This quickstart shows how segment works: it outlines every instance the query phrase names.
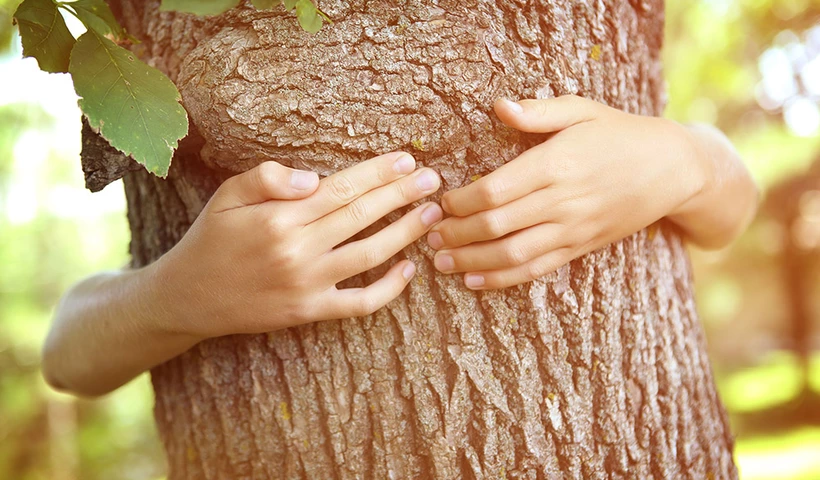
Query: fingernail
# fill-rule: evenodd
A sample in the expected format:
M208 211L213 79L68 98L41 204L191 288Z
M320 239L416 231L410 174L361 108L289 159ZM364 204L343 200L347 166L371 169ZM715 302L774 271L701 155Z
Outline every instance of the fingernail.
M482 275L476 274L467 274L465 277L465 285L469 288L475 289L481 287L485 284L485 279Z
M318 175L314 172L296 170L291 174L290 184L292 188L299 190L305 190L313 187L319 182Z
M405 280L409 280L414 274L416 269L415 265L411 262L410 261L402 270L402 275Z
M423 211L421 215L421 220L424 225L428 227L431 226L441 220L443 216L443 213L440 207L436 204L432 204Z
M393 168L397 173L402 174L407 174L412 172L415 168L415 161L413 157L407 154L403 155L394 163Z
M416 184L419 189L423 191L427 191L435 189L437 182L438 178L436 174L431 170L424 170L416 179Z
M437 270L444 273L450 272L455 269L454 260L451 256L444 254L440 254L435 256L434 260L434 264Z
M434 249L438 250L444 246L443 237L437 232L432 232L428 234L427 241L430 246Z
M502 99L503 102L512 110L516 113L523 113L523 107L519 104L510 100L506 99Z

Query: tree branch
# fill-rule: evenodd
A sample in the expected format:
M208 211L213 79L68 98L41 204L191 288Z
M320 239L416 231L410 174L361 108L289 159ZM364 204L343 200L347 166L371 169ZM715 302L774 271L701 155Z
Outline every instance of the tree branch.
M81 157L82 167L85 177L86 188L93 192L98 192L111 183L121 178L130 171L138 170L142 168L137 162L110 145L108 141L92 129L83 116L82 123L82 144Z

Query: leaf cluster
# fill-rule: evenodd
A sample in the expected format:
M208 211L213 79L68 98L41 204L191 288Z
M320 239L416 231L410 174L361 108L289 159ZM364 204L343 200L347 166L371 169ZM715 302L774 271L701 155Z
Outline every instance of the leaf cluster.
M104 0L24 0L13 15L22 39L24 56L36 58L42 70L53 73L71 73L81 109L91 125L117 149L132 157L149 171L161 177L167 176L173 154L180 139L188 134L187 113L180 103L181 97L176 87L163 73L139 60L132 52L118 44L136 40L123 29ZM281 3L289 11L294 10L303 30L316 33L327 18L310 0L252 0L254 7L264 10L271 9ZM205 15L217 15L237 6L241 0L162 0L161 9ZM76 17L88 30L75 39L67 27L61 11Z
M324 21L331 21L311 0L251 0L252 5L259 10L269 10L281 4L288 11L294 11L301 27L307 32L316 33L321 29ZM170 11L168 10L192 13L199 15L217 15L237 6L241 0L162 0L161 10Z

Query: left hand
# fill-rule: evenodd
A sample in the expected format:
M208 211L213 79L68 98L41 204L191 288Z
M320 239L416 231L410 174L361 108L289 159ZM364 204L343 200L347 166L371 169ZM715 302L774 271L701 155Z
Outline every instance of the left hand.
M639 231L677 209L703 188L705 174L703 165L683 125L664 119L629 114L593 101L574 96L563 96L556 99L512 101L500 100L494 106L497 115L506 124L524 132L555 133L551 138L470 185L447 192L442 199L443 210L453 216L439 223L428 235L428 243L436 250L435 267L445 273L466 272L465 283L471 289L499 289L534 280L554 270L573 259Z

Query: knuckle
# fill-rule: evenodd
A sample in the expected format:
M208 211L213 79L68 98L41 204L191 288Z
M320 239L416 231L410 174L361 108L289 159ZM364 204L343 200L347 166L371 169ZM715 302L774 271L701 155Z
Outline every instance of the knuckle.
M290 243L288 244L280 244L275 247L275 252L276 262L282 267L288 268L298 264L304 256L298 243Z
M360 265L367 267L362 270L372 268L379 265L384 262L383 256L379 250L372 248L368 248L362 251L360 259Z
M367 295L363 295L358 299L354 308L354 316L365 316L373 314L380 306L375 298Z
M275 238L279 237L287 230L287 226L282 215L273 214L268 217L265 223L267 234Z
M255 172L255 176L254 180L261 186L264 191L271 191L275 186L280 173L281 165L272 161L266 161L258 166L254 171Z
M520 246L515 244L511 242L509 242L504 245L504 258L508 265L514 266L515 265L519 265L527 261L527 256L525 251Z
M540 116L544 116L548 115L552 107L551 102L555 100L547 99L543 99L535 103L535 112Z
M407 181L400 181L394 183L393 190L396 198L405 203L412 201L414 197L412 190L407 188Z
M393 162L388 162L382 161L376 170L376 176L380 185L384 185L390 182L395 178L396 174L392 167Z
M504 235L506 233L505 228L505 223L498 212L489 211L481 214L480 219L483 229L493 238L497 238Z
M345 209L345 213L350 222L357 224L361 223L367 220L369 212L369 208L366 202L360 201L355 201L347 205Z
M583 98L575 94L567 94L559 97L559 101L561 101L565 103L567 107L578 106L583 102Z
M461 240L462 236L459 232L460 229L456 228L442 228L444 227L438 229L438 232L441 236L445 246L449 246L462 245Z
M256 166L255 172L259 179L265 180L274 179L278 175L279 169L283 167L276 162L272 161L266 161Z
M346 204L352 201L356 195L356 189L351 179L345 176L340 176L329 183L328 187L329 189L329 193L333 198L335 200L341 203Z
M543 261L533 261L527 264L526 272L529 280L534 280L546 274L547 270L545 265Z
M493 206L498 206L503 202L504 192L504 186L499 182L488 179L483 182L479 191L479 195L485 200L485 202Z

